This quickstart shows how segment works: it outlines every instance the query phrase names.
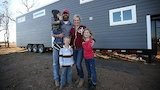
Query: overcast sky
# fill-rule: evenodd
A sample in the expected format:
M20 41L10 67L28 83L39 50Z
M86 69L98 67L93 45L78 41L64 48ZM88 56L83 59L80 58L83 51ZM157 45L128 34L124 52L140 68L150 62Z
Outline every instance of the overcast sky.
M26 13L26 9L22 4L21 0L8 0L9 4L10 15L14 18L20 15L22 14L18 12ZM11 42L15 42L16 40L16 23L12 22L9 26L10 36L10 40ZM36 9L37 8L41 7L54 2L59 0L36 0L34 1L38 1L37 2L34 8L31 9L31 11ZM0 32L0 41L4 41L4 37L2 36L4 36L4 32L2 32L4 31ZM0 0L0 2L3 1L5 0ZM0 9L2 6L3 5L0 5ZM28 1L32 1L34 0L30 0Z

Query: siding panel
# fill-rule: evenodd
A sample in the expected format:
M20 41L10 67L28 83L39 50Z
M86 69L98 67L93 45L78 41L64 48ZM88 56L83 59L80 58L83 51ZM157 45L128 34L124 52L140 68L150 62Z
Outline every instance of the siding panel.
M82 24L85 25L90 28L93 32L94 36L96 40L95 48L119 49L147 49L147 40L146 19L146 15L149 14L151 15L160 14L160 0L108 0L94 0L94 1L83 4L79 4L79 0L60 0L60 1L49 5L38 9L29 13L25 14L26 18L26 21L22 23L17 23L17 46L24 45L24 46L28 43L45 43L45 46L50 46L51 48L51 39L50 34L51 26L50 28L51 18L51 10L53 9L57 9L61 11L65 8L67 8L71 11L70 17L71 21L74 14L79 14L82 18ZM136 5L137 17L137 23L133 24L116 26L110 26L109 23L109 10L112 9L119 8L127 6L131 6L132 5ZM47 10L46 11L46 15L35 19L33 19L32 14L37 11L38 11L43 9ZM93 17L93 20L89 20L89 17Z

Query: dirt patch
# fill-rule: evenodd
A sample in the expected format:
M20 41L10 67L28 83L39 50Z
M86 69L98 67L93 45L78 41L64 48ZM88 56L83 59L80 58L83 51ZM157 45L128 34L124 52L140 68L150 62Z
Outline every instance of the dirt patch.
M10 43L10 46L9 47L5 47L4 45L0 47L0 55L8 54L18 52L23 52L28 51L24 48L20 48L16 47L16 43Z
M24 49L18 48L1 48L0 51L1 52L0 57L0 90L55 90L57 89L54 84L52 70L53 70L52 65L52 54L51 52L43 53L44 54L26 52ZM105 60L100 58L96 58L96 66L98 83L97 84L97 90L160 90L160 85L159 87L160 79L159 80L160 72L160 65L159 63L155 63L155 65L149 64L146 65L142 63L136 62L128 62L120 60L115 59L111 59ZM83 63L83 67L85 74L85 83L84 87L80 88L75 87L71 89L72 88L66 88L63 90L86 90L87 84L87 75L85 66ZM73 67L73 81L75 82L77 75L75 67Z

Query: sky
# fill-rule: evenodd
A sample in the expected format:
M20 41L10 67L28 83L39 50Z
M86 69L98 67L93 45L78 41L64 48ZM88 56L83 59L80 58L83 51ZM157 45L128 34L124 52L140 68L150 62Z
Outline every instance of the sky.
M23 15L21 14L24 13L23 14L26 13L26 9L22 4L21 0L8 0L9 4L9 15L10 13L11 17L16 18L18 16ZM9 38L10 40L8 41L12 42L16 42L16 23L14 22L10 22L9 27L9 31L10 33ZM35 0L36 1L36 5L31 9L31 11L37 9L38 8L57 1L59 0ZM0 42L4 41L4 31L1 31L0 34ZM29 0L27 0L31 2L34 0ZM0 0L0 2L1 4L1 1L5 1L4 0ZM0 9L2 6L3 5L0 5ZM19 12L23 12L21 13Z

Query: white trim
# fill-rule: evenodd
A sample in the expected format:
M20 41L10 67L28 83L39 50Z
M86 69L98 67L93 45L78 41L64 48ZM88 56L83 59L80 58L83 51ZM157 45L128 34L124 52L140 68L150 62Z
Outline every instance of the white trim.
M121 50L121 52L126 52L126 50Z
M110 26L120 25L129 24L137 23L137 19L136 10L136 5L131 5L133 6L128 6L120 8L109 10L109 16L110 22ZM123 11L127 11L125 10L131 10L132 16L132 20L123 20ZM121 12L121 16L119 17L121 17L121 21L113 22L113 13L117 13L115 12Z
M151 16L149 15L146 16L146 20L147 32L147 49L152 49L152 45L151 32Z
M26 21L25 16L21 16L23 17L19 17L17 20L17 23L21 23Z
M93 1L94 0L80 0L80 4L82 4Z
M144 51L137 50L136 52L138 53L142 53Z
M112 50L108 50L108 52L112 52Z
M33 14L33 19L44 16L45 14L45 9L38 11L34 13Z
M93 20L93 17L89 17L89 20Z

